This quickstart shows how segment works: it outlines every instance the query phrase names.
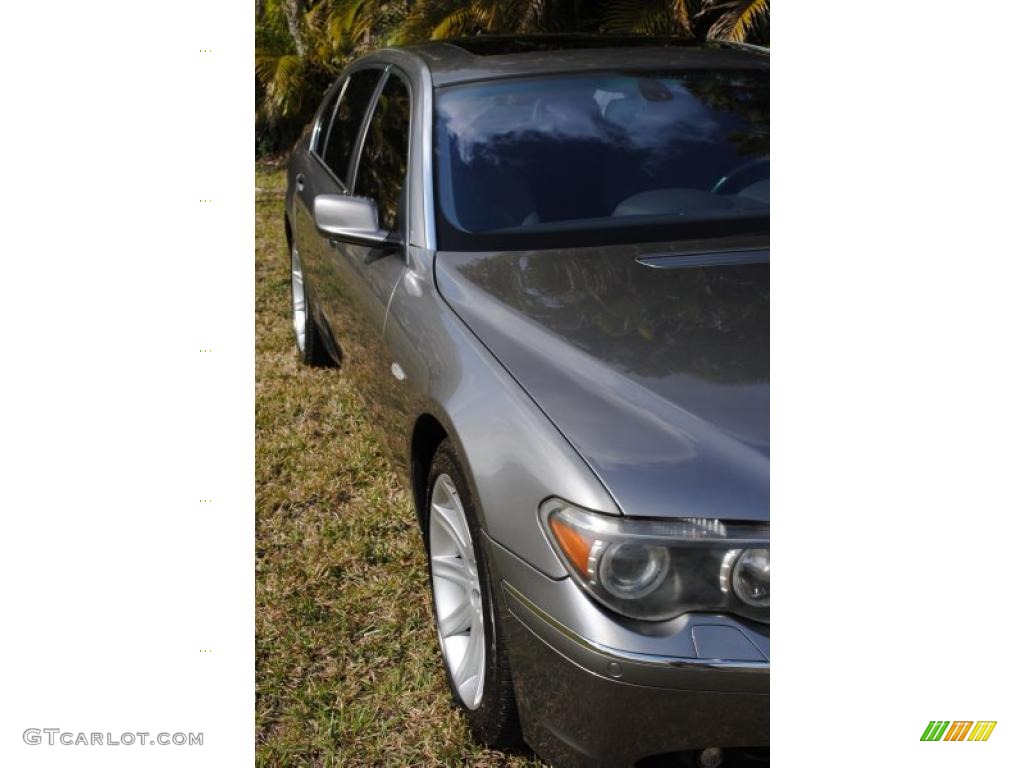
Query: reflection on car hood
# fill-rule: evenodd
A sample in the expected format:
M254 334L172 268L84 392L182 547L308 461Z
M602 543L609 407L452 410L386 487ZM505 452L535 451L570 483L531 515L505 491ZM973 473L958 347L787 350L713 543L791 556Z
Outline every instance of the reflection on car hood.
M768 520L769 458L769 268L766 250L696 251L640 246L476 254L441 252L436 257L437 284L446 301L507 368L597 473L627 515Z

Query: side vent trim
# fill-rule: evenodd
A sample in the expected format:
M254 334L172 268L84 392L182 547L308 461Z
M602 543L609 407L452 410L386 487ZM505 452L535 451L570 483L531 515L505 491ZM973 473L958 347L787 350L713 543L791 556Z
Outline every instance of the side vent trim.
M769 249L752 249L723 252L713 252L650 254L635 258L637 263L657 269L672 269L729 266L763 263L769 263Z

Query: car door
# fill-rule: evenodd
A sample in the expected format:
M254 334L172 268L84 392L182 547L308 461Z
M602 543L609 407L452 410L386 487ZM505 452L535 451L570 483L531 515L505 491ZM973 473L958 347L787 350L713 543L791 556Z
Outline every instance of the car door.
M308 160L295 170L295 178L291 180L295 190L294 221L294 236L302 264L307 292L320 315L329 320L328 306L332 303L332 293L345 287L337 285L337 276L329 269L330 246L317 231L313 215L315 197L320 194L349 194L350 172L353 167L363 127L385 69L371 66L352 71L340 85L333 98L329 97L313 129Z
M404 249L383 249L324 239L323 309L341 346L342 366L363 388L364 393L380 392L387 384L391 363L385 348L383 332L388 303L406 265ZM380 227L391 232L404 243L406 239L406 183L409 165L411 94L405 79L395 69L390 69L378 90L369 118L363 127L359 151L350 170L350 182L354 196L372 199L377 205ZM379 400L368 394L366 401L371 411L384 409Z

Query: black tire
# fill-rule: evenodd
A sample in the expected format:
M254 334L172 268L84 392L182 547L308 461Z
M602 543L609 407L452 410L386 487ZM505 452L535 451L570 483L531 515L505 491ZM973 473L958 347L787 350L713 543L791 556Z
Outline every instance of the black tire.
M485 679L482 699L477 709L472 710L465 706L456 690L446 663L442 662L452 701L467 720L474 738L483 744L496 749L510 749L523 744L505 641L495 616L496 604L490 566L482 541L476 502L457 456L450 442L447 438L439 445L432 462L427 484L426 502L428 506L425 530L429 569L430 565L429 518L429 506L435 484L439 475L446 474L453 480L463 506L471 537L481 583L481 595L484 612L485 646ZM432 599L435 622L437 627L436 601Z
M331 365L332 361L323 341L319 327L314 318L316 310L310 300L309 293L306 287L304 278L302 281L302 290L304 310L303 337L301 342L297 331L294 327L296 310L295 301L294 270L298 268L302 272L301 265L297 248L293 244L291 252L291 265L292 271L291 280L292 314L293 327L297 348L301 362L307 366L318 367L326 367Z
M303 364L313 367L333 367L334 363L327 351L318 325L313 319L313 312L307 312L306 325L306 350L300 350L300 356ZM311 306L307 295L307 307Z

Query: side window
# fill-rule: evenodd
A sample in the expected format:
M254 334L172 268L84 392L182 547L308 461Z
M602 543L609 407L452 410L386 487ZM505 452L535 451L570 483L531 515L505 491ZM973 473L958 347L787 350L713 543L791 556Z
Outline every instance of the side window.
M349 163L365 113L381 75L381 70L371 69L354 72L348 79L326 137L326 146L321 156L325 163L340 180L346 181Z
M408 89L402 80L395 76L390 76L382 91L367 131L363 149L358 163L355 184L355 195L373 199L377 204L381 228L394 231L401 223L408 156L410 121L410 101Z

